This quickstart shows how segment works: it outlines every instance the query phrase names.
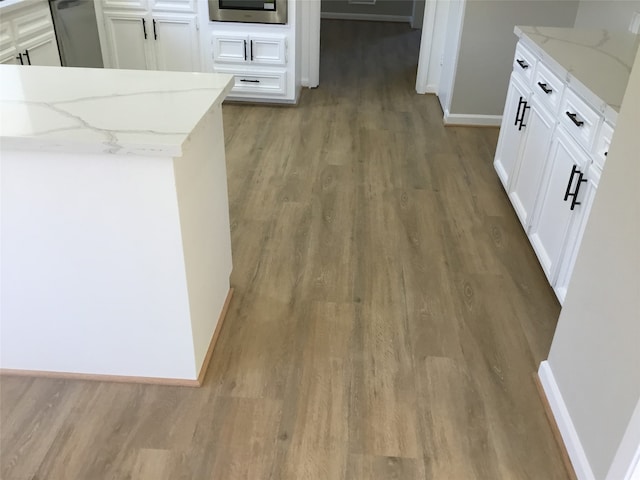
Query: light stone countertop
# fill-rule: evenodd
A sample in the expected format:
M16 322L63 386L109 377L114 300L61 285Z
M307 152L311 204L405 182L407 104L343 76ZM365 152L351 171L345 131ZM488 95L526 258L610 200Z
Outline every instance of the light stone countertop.
M10 149L81 153L104 153L124 155L181 156L182 146L198 123L213 105L221 103L232 87L232 75L225 74L82 68L0 65L0 146L2 150Z
M567 80L570 86L589 103L605 115L609 121L614 122L617 118L640 41L640 36L627 32L616 32L599 29L590 29L543 27L516 26L514 31L524 44L540 56L543 62L561 78Z

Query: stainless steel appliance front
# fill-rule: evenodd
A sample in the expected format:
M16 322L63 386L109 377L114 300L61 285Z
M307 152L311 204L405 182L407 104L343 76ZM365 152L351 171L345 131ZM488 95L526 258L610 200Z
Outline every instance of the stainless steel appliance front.
M215 21L236 22L259 23L287 24L287 0L209 0L209 12L210 20Z

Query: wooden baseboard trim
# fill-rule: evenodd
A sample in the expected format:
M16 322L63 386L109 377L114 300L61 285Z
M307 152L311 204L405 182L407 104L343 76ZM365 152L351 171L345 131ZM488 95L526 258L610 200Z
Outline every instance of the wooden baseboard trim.
M570 479L573 480L579 480L576 474L570 459L568 452L557 424L543 387L537 372L533 372L533 379L542 404L543 404L544 411L561 454L564 465Z
M201 386L203 384L212 355L229 308L230 303L234 292L234 288L230 288L227 295L213 335L198 376L197 381L197 386Z
M212 355L233 294L233 288L230 288L221 312L206 355L197 379L186 379L151 377L127 376L100 374L91 374L68 372L6 369L0 369L0 376L18 376L39 377L56 379L79 380L109 382L147 384L171 386L196 387L201 387Z

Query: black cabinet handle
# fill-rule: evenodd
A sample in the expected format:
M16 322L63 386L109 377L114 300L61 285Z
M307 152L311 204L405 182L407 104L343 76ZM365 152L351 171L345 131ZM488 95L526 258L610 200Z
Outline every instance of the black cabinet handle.
M244 40L244 59L246 62L247 58L247 42L248 41Z
M142 22L143 29L144 39L147 39L146 22L146 21L143 17L142 19L141 18Z
M606 151L605 153L604 151L604 156L607 157L608 155L608 151Z
M240 82L249 83L260 83L260 81L258 80L242 79L240 79Z
M21 65L24 65L23 60L22 54L20 52L15 58L19 60Z
M549 94L553 91L550 87L549 89L546 83L538 82L538 86L542 89L545 94Z
M253 47L253 40L251 40L250 43L250 58L252 62L254 60Z
M566 111L566 114L572 121L576 126L580 127L584 125L584 122L580 120L577 120L577 113L571 113L568 111Z
M156 21L157 20L153 19L153 26L154 40L157 40L158 36L157 37L156 25Z
M28 63L26 64L31 65L30 57L29 54L28 49L25 49L25 51L24 55L26 58Z
M527 102L521 95L520 97L518 107L515 120L514 125L517 126L519 131L526 126L523 122L524 122L524 118L526 113L526 110L530 108L527 104Z
M584 178L584 174L578 169L576 165L573 165L571 173L563 201L567 201L569 197L572 197L572 200L570 208L573 212L575 206L582 204L577 199L582 182L583 183L588 181ZM578 179L576 183L575 191L572 193L570 193L572 182L573 184L573 179L576 173L578 174Z
M577 166L573 165L569 180L564 197L564 201L568 201L569 196L571 196L570 192L573 181L574 176L577 172Z
M530 67L529 66L526 61L519 59L516 60L516 61L520 66L522 69L526 69Z
M579 175L576 187L576 189L573 195L572 202L570 209L570 210L574 210L575 206L577 205L581 205L581 202L577 201L578 194L582 183L587 182L587 178L583 178L584 176L582 172L579 172Z

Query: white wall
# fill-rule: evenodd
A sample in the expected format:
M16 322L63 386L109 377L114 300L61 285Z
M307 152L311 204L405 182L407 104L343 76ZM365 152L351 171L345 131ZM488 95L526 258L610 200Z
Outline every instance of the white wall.
M503 111L517 38L513 32L515 25L525 25L567 27L573 26L576 17L578 2L573 0L558 0L554 1L540 0L470 0L466 6L458 62L455 75L450 111L451 114L499 116ZM450 57L446 54L445 61L452 61Z
M578 9L575 24L576 27L585 28L604 28L612 30L627 30L631 20L632 13L636 11L640 12L640 0L581 0Z
M640 193L637 182L640 177L640 165L638 154L640 150L640 108L640 52L638 52L608 157L578 256L574 272L550 351L548 362L595 478L601 480L606 478L623 438L630 425L630 419L640 399ZM631 425L636 432L640 425ZM625 462L618 457L617 462Z

